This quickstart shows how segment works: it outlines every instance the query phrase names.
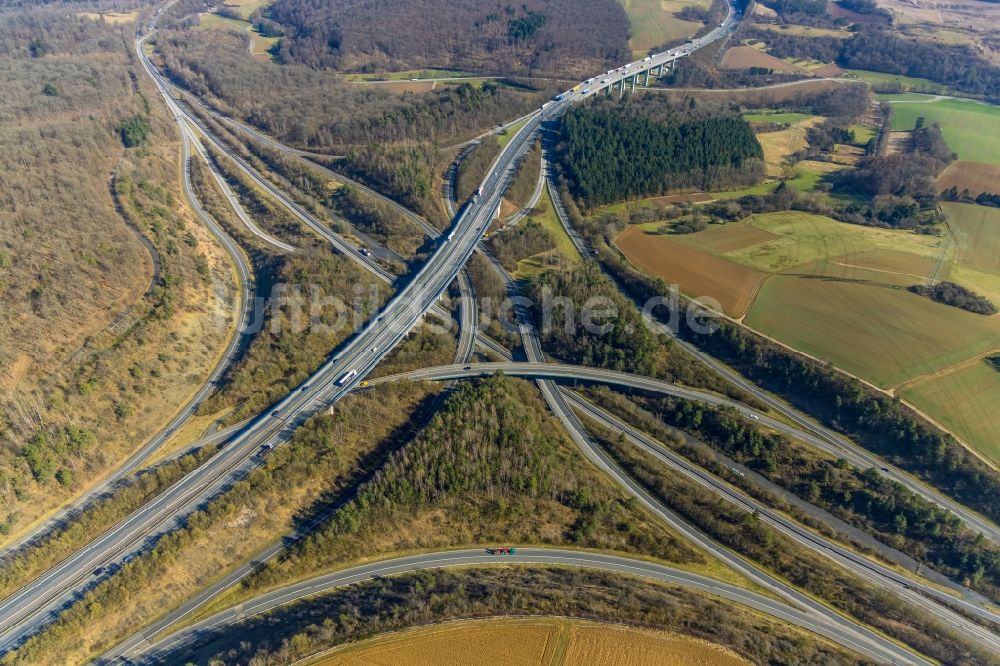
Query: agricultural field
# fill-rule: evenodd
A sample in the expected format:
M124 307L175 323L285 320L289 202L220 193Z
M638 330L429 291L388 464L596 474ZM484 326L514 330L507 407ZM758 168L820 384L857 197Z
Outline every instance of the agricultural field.
M725 254L728 259L777 275L764 285L746 321L751 327L886 388L930 372L934 372L989 351L1000 344L1000 320L976 315L919 297L904 289L932 273L941 253L949 250L946 239L842 224L822 217L797 213L755 216L751 223L784 238ZM980 292L985 291L982 281L969 279L973 274L953 271L946 276ZM979 271L988 258L966 259L959 249L957 268L972 267ZM981 221L967 215L966 228L980 232Z
M1000 165L958 160L949 165L939 176L935 182L936 190L940 192L955 186L960 193L968 189L973 198L984 192L1000 194Z
M702 27L701 23L679 19L674 15L688 5L708 9L710 5L709 0L621 0L629 20L631 33L630 46L636 56L645 56L650 50L670 42L686 38L694 34Z
M765 24L758 26L766 30L781 35L781 34L805 37L832 37L846 39L851 37L852 33L845 29L832 29L792 24L778 25L780 24Z
M776 72L797 73L803 71L800 67L770 55L751 46L742 45L733 47L727 50L721 62L721 67L725 69L746 69L752 67L757 67L771 69Z
M994 462L1000 464L1000 420L997 416L996 406L1000 403L1000 367L985 357L949 372L929 377L903 387L897 393L901 397L932 417Z
M257 10L271 4L274 0L225 0L224 6L238 13L244 20L248 20L251 15Z
M958 240L958 248L957 263L981 271L1000 274L1000 210L988 207L954 203L942 203L941 205Z
M834 365L884 388L891 387L920 375L937 371L1000 346L1000 326L995 320L934 302L906 291L902 286L879 282L877 270L846 269L837 274L828 263L819 270L807 266L800 274L776 276L764 285L747 320L749 326L792 347Z
M874 85L899 84L902 90L907 91L913 90L938 94L948 94L949 90L943 85L927 79L873 71L852 69L847 71L853 76Z
M1000 107L967 100L937 98L924 95L886 96L894 109L893 130L901 131L912 129L918 117L924 117L928 123L939 123L948 146L962 160L1000 165Z
M474 666L499 662L505 666L575 666L613 664L642 664L650 666L699 666L705 664L735 666L748 663L731 651L707 642L651 630L560 619L532 619L528 620L493 620L461 622L397 633L372 639L333 653L313 662L313 666L393 666L401 662L418 666L443 663Z
M887 389L929 373L937 372L1000 348L1000 318L981 316L935 302L906 290L937 271L941 257L949 258L937 278L953 280L1000 302L1000 217L999 211L964 205L955 227L959 240L957 247L947 238L844 224L822 216L789 212L753 216L746 221L684 235L664 235L634 227L619 236L615 243L638 268L678 285L690 296L711 296L720 302L726 315L743 319L751 328Z
M709 297L718 301L724 313L735 318L740 318L747 312L757 291L767 277L766 273L732 262L678 241L682 236L668 236L650 233L634 226L629 228L616 239L615 243L633 265L647 273L661 278L669 284L678 284L683 293L693 297ZM726 239L731 244L740 242L734 239ZM713 230L708 230L700 234L708 234Z

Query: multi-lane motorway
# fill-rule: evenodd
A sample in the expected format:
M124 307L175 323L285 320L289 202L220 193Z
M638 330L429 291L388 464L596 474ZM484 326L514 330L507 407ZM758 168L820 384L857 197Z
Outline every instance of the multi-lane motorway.
M263 447L278 445L289 438L291 432L311 416L343 397L374 368L380 360L399 343L430 309L472 254L513 174L518 159L527 151L543 117L536 112L506 146L481 186L481 193L466 205L437 249L411 280L385 306L382 311L340 349L309 380L266 413L253 420L220 453L109 531L0 603L0 649L9 649L45 623L51 613L72 597L73 592L92 582L92 571L117 561L141 548L145 540L171 529L204 498L218 492L226 483L255 463L254 456ZM166 92L161 80L145 59L142 36L136 41L136 51L151 77L159 84L165 101L188 140L187 118ZM561 105L547 111L551 114L560 113ZM355 253L353 246L345 252Z
M698 40L604 75L567 92L531 115L496 159L476 196L461 210L429 259L368 324L338 349L334 356L289 396L239 430L221 452L132 515L21 590L0 603L0 652L11 648L45 624L74 594L94 582L94 569L118 562L139 550L157 536L174 528L194 507L257 464L267 448L283 443L304 420L346 395L428 313L471 256L490 221L521 157L527 152L542 123L558 117L571 104L641 72L674 61L725 35L738 16L732 9L723 24ZM923 663L919 657L833 613L821 605L735 558L732 566L791 602L764 612L802 614L814 630L876 659L906 663ZM392 283L395 279L361 255L356 248L323 227L245 164L227 152L249 178L283 202L304 224L331 241L334 247ZM136 40L136 53L178 122L187 155L191 142L199 139L188 123L198 123L173 100L167 84L149 62L143 50L144 35ZM537 373L546 400L576 439L586 438L583 427L547 368ZM519 312L526 352L535 366L544 360L528 312ZM467 358L475 332L473 317L462 303L463 337L458 358ZM452 378L467 376L473 366L451 366ZM713 581L705 584L718 595L726 587ZM589 456L605 468L607 462L591 448ZM670 522L671 517L649 501L654 512ZM474 368L476 373L493 372L485 365ZM203 136L212 141L207 128L199 127ZM734 557L724 552L716 555L727 561ZM766 425L787 425L773 418ZM512 367L503 367L510 375L520 372ZM578 441L586 451L593 443ZM441 373L424 378L446 379ZM695 535L695 543L706 541ZM740 603L755 604L745 598ZM627 486L630 480L618 479Z

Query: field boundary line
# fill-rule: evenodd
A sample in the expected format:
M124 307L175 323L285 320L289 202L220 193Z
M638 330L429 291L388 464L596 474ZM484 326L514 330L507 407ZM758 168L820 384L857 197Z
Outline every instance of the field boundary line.
M939 370L915 377L890 388L890 392L895 396L898 391L913 387L918 384L945 376L970 366L1000 351L999 347L964 360L947 367Z

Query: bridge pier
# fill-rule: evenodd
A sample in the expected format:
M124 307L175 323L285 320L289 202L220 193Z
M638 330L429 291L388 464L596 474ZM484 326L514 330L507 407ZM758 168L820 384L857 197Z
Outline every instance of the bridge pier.
M644 73L645 75L644 84L642 84L646 87L650 86L649 85L650 71L650 69L646 69Z

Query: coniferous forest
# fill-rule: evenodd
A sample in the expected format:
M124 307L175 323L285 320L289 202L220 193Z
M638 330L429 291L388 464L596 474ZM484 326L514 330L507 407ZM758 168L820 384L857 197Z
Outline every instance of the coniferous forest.
M763 175L763 152L749 124L738 116L720 109L702 109L690 104L676 104L660 98L620 102L603 101L593 106L572 108L562 119L559 129L558 161L571 192L584 207L591 207L639 196L655 195L682 189L743 185L755 182Z

